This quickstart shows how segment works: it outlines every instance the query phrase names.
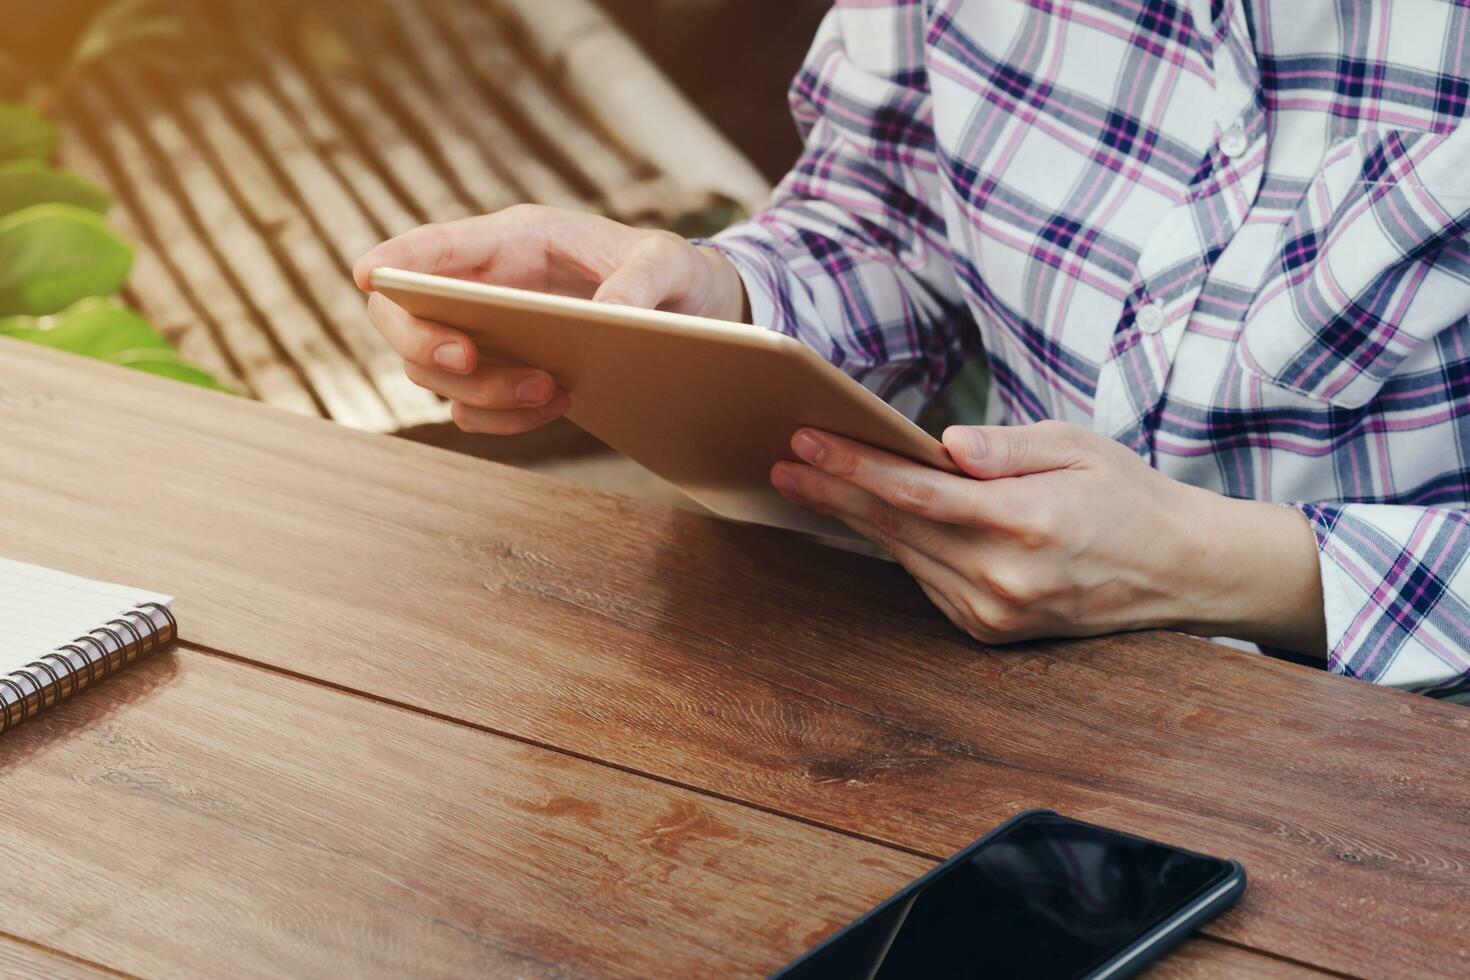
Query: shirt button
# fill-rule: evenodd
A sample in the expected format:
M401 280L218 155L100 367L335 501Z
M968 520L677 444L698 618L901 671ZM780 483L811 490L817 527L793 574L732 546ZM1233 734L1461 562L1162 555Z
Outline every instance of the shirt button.
M1163 328L1165 320L1165 315L1163 307L1159 302L1155 301L1144 306L1137 311L1135 322L1139 330L1147 334L1156 334Z
M1221 137L1218 144L1221 152L1226 156L1232 158L1240 156L1249 146L1242 124L1238 122L1230 126Z

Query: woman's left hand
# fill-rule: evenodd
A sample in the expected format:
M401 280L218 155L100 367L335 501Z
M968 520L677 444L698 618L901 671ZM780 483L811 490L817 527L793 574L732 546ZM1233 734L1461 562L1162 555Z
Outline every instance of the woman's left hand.
M1228 498L1167 478L1122 445L1077 425L1047 421L1025 426L948 428L942 441L963 475L949 474L829 433L803 428L792 437L792 450L805 463L781 462L772 469L771 482L787 499L839 519L886 550L905 567L952 622L983 643L1001 643L1046 636L1078 636L1154 627L1236 637L1320 655L1326 643L1316 545L1307 519L1293 508Z

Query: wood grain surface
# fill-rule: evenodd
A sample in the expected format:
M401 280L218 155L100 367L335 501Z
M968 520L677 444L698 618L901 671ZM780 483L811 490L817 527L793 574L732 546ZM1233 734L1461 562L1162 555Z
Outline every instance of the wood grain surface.
M918 858L545 750L183 648L109 680L109 696L77 699L0 740L0 806L16 880L27 882L23 902L6 903L5 930L141 976L277 975L340 976L609 975L671 978L768 972L930 866Z
M806 821L805 833L874 847L896 869L888 844L920 862L949 854L1018 810L1038 805L1243 861L1252 881L1244 902L1207 931L1236 945L1197 942L1175 976L1290 970L1238 946L1353 975L1463 974L1469 966L1470 848L1466 828L1470 716L1461 709L1162 633L986 651L951 631L895 568L760 529L731 526L399 441L360 433L7 341L0 344L0 493L5 550L15 557L176 593L185 639L248 661L401 705L485 740L500 736L611 766L663 793L688 792ZM766 910L777 918L811 904L811 895ZM903 880L907 869L874 887L877 896Z
M10 980L94 980L120 975L113 971L6 937L0 937L0 975Z
M1183 944L1143 974L1146 980L1203 980L1207 978L1228 977L1232 980L1301 980L1331 975L1306 966L1262 955L1249 950L1225 945L1206 939L1194 939Z

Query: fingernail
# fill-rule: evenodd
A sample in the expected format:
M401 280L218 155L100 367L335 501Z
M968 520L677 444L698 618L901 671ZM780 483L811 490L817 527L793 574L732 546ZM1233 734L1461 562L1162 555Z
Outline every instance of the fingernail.
M803 430L797 432L792 440L792 448L799 457L811 463L819 463L825 452L826 448L822 440L808 431Z
M516 397L522 404L531 406L540 405L548 401L555 393L555 384L550 378L544 375L535 375L524 379L516 386Z
M961 426L956 428L958 444L965 456L973 460L982 459L988 452L988 444L986 438L978 427L972 426Z
M468 354L461 343L447 343L436 348L433 353L433 359L437 365L447 370L462 372L466 370L468 365Z
M558 417L566 412L570 406L570 399L564 395L554 399L541 407L538 413L540 418L547 420Z
M797 476L788 467L778 466L770 472L770 485L774 486L779 493L793 504L801 504L801 489L797 482Z

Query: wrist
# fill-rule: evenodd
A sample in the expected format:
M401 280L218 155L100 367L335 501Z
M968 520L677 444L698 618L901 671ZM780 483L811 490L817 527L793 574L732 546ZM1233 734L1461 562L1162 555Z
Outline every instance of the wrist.
M1199 635L1227 636L1314 656L1325 656L1325 630L1320 570L1315 536L1305 516L1294 508L1260 501L1235 499L1181 484L1187 492L1182 506L1174 513L1175 523L1193 543L1184 549L1189 565L1179 569L1175 628Z
M741 323L748 323L750 319L749 303L742 278L731 260L719 249L700 244L696 249L705 267L706 277L709 283L706 316Z

